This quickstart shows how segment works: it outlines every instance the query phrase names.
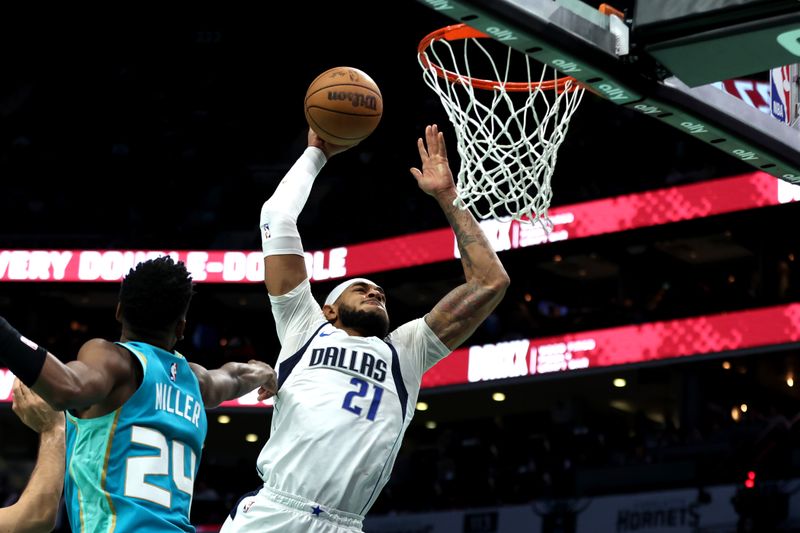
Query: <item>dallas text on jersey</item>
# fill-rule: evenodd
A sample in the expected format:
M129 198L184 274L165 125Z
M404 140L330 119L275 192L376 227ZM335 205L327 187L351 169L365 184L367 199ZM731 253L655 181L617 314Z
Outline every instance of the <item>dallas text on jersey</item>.
M387 367L386 361L377 358L372 354L365 352L359 352L355 350L348 350L344 348L330 346L325 348L314 348L312 351L309 367L319 366L336 367L353 371L380 382L384 382L386 377Z

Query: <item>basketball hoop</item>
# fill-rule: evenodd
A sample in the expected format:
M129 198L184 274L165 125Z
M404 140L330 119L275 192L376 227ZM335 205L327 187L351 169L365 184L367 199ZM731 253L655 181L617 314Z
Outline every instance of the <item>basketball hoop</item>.
M581 101L584 90L573 77L560 77L555 69L543 66L540 74L532 74L530 57L505 45L497 44L506 54L505 64L495 60L487 46L479 41L492 37L464 24L457 24L436 30L422 39L418 47L418 59L425 83L438 95L455 129L461 165L457 178L458 204L461 209L471 209L480 219L497 218L527 219L534 223L539 222L546 232L553 228L547 213L552 196L550 181L555 168L558 149L565 138L570 119ZM512 82L508 79L515 74L527 82ZM456 54L457 42L461 42L464 50Z

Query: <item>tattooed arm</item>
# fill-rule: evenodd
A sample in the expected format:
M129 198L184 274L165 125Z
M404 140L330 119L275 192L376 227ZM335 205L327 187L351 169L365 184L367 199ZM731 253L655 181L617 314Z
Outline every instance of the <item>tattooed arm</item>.
M418 147L423 169L412 168L411 172L422 190L436 199L446 216L455 233L466 281L446 295L425 318L426 322L448 348L455 349L468 338L496 307L502 299L510 282L508 275L472 214L453 205L457 193L449 165L443 135L434 124L426 128L426 140L418 139Z

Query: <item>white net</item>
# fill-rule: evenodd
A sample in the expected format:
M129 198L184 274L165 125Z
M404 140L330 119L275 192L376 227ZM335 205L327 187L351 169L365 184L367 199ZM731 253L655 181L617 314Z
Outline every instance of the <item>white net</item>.
M461 164L456 181L459 207L470 210L480 219L498 218L527 219L533 223L540 222L546 232L553 228L547 213L552 196L551 179L556 163L558 150L566 135L570 118L580 103L584 90L567 85L564 89L555 89L558 71L536 63L537 74L533 74L530 56L500 44L501 52L491 51L486 46L497 46L494 41L475 38L453 40L435 39L419 57L425 82L439 97L455 130ZM478 79L482 73L484 79L501 82L497 88L476 88L468 78ZM524 88L521 92L506 90L524 80ZM437 67L449 72L453 81L437 74ZM516 68L516 79L511 78L512 66ZM498 57L505 55L505 64Z

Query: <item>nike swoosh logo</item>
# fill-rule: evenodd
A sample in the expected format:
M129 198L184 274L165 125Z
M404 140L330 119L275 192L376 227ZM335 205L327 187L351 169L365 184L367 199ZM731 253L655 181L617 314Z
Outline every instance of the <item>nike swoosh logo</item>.
M327 333L321 332L319 336L322 337L329 336L336 332L333 332Z

